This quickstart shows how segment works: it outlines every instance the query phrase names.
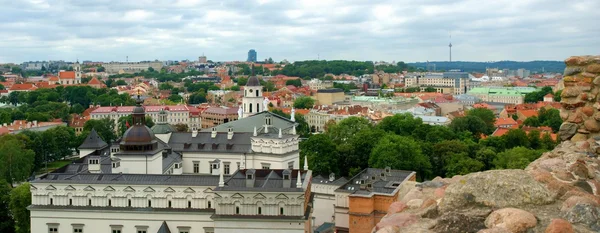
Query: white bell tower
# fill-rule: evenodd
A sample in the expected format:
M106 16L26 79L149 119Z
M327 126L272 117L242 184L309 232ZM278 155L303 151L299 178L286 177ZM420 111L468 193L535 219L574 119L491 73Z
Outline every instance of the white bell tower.
M242 102L243 116L244 118L255 114L265 110L267 106L263 106L263 100L264 100L262 92L263 87L260 83L259 79L254 75L254 69L252 63L252 74L244 88L244 95Z

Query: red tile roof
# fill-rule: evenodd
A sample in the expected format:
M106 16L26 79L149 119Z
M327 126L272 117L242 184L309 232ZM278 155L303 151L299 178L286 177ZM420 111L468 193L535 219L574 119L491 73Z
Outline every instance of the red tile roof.
M527 118L535 116L538 116L538 110L536 109L528 109L526 110L517 110L517 113L520 113Z
M24 84L15 84L11 86L10 90L13 91L19 91L32 90L36 90L37 88L36 86L30 83L26 83Z
M76 76L74 71L62 71L60 72L59 73L59 78L62 79L75 79Z
M510 118L500 118L496 119L496 121L494 125L497 127L508 126L508 125L512 126L514 125L518 125L517 121L516 121L512 118L508 117Z

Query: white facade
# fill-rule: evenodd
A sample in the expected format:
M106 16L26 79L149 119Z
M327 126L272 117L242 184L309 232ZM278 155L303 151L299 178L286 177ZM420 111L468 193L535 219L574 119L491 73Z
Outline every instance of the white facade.
M243 116L244 118L260 112L265 110L266 106L263 106L263 101L264 99L262 95L262 86L246 86L244 89L244 96L242 102L243 102L242 107L243 105Z

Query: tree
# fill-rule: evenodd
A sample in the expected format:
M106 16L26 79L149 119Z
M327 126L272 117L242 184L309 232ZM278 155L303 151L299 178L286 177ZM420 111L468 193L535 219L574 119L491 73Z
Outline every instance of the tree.
M0 179L3 179L12 184L12 183L24 181L31 175L34 163L34 158L35 156L33 151L25 148L24 142L18 137L14 135L5 135L0 138Z
M294 102L294 107L300 109L309 109L313 107L315 102L313 98L306 96L302 96L304 97L298 97Z
M551 135L548 133L544 133L541 140L540 145L541 143L541 148L544 150L550 150L554 149L554 148L557 144L557 142L556 141L552 139Z
M76 138L74 129L69 127L62 126L58 126L47 130L42 133L42 138L47 139L47 148L45 148L45 153L50 156L45 157L50 161L59 160L69 156L73 155L73 150L79 146L72 143Z
M127 84L124 80L120 79L118 80L114 83L118 86L120 86L127 85Z
M424 92L437 92L437 90L435 88L431 87L426 87L424 90Z
M206 95L205 93L201 92L197 92L192 94L191 94L188 99L189 104L199 104L207 102Z
M560 126L563 122L561 116L560 118L560 113L558 109L549 109L541 108L538 112L538 117L540 124L544 126L548 126L552 128L554 132L558 132Z
M377 127L386 131L394 133L398 135L405 136L410 136L414 130L421 126L423 123L421 118L415 117L409 113L405 113L403 114L396 114L393 116L385 117L377 126Z
M495 127L495 122L496 118L494 113L490 110L486 108L473 108L467 112L467 115L474 116L475 116L481 119L486 124L487 128L486 133L490 134L494 131Z
M450 124L449 127L456 133L465 132L469 132L476 138L480 138L481 135L487 133L488 127L484 121L480 118L476 116L471 115L467 115L467 116L455 118Z
M470 158L467 154L463 152L463 153L452 154L449 159L446 168L446 177L451 177L455 175L463 175L474 172L480 171L486 166L482 162L475 159Z
M264 86L263 91L267 91L268 92L273 91L277 88L275 88L275 84L273 82L269 81L270 82L267 82L263 84L262 83L260 83Z
M496 152L493 148L489 147L485 147L480 149L476 152L475 159L483 163L484 165L483 170L488 170L493 168L493 161L495 158L497 153Z
M183 101L183 97L177 94L173 94L169 96L168 99L169 100L173 102L178 103L182 101Z
M168 83L161 83L159 86L159 90L169 90L173 89L174 86Z
M178 133L179 132L188 132L189 129L187 124L179 123L175 125L175 127Z
M530 148L535 149L539 149L542 147L541 142L541 135L540 131L536 130L531 130L527 135L529 143Z
M15 223L15 233L30 233L30 215L29 210L26 208L31 205L31 200L30 183L24 183L13 189L10 193L10 202L9 206Z
M84 126L84 131L91 131L91 129L95 129L97 131L99 135L105 142L110 143L117 138L115 134L115 125L114 121L108 118L104 118L99 120L92 119L87 121Z
M4 180L0 180L0 232L5 233L15 233L14 221L11 215L9 206L10 202L10 194L12 186Z
M450 162L450 158L456 154L464 153L468 153L469 149L466 143L462 141L458 140L452 140L450 141L442 141L433 145L433 149L432 153L427 156L429 156L429 160L432 166L432 171L434 176L445 176L447 173L448 165Z
M540 126L540 122L538 117L536 116L531 116L524 120L523 125L527 126L536 127Z
M530 146L528 138L526 132L520 129L511 129L506 134L502 136L504 139L506 143L506 148L510 148L522 146L520 147L528 147Z
M533 150L523 147L514 147L516 148L509 149L503 152L497 154L496 160L495 158L493 162L496 169L523 169L532 161L536 159L541 155L540 151Z
M421 149L416 141L409 137L405 137L392 134L387 134L382 138L373 149L369 158L369 166L375 168L384 168L389 166L393 169L410 170L415 170L419 175L422 180L429 172L430 174L431 165L426 156L423 155Z
M330 137L324 134L317 134L300 143L300 150L301 154L300 156L301 168L303 165L304 157L307 157L309 165L309 167L315 174L326 175L333 173L337 175L341 175L339 168L339 155L333 142Z
M287 80L285 84L286 85L292 85L296 87L301 87L302 85L302 83L300 79L295 79L291 80Z
M295 114L295 121L298 125L296 128L296 133L302 138L307 138L311 136L309 126L305 118L302 114L296 113ZM291 119L291 115L285 113L279 109L272 109L271 112L275 114L279 115L287 119ZM273 107L271 103L270 103L269 107Z

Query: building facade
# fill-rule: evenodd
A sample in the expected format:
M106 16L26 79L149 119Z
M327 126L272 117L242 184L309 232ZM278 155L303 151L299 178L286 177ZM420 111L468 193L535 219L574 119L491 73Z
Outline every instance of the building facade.
M130 73L145 71L149 69L147 68L152 68L157 71L160 71L163 67L163 62L157 61L152 62L115 62L103 63L102 65L105 69L107 73L123 73L121 72Z
M183 124L187 125L190 130L195 129L199 129L201 125L201 120L199 114L196 113L200 112L192 106L182 105L165 105L161 106L144 106L147 115L153 119L158 119L159 111L164 110L167 115L167 123L172 125ZM115 125L117 126L119 118L130 115L133 111L135 107L133 106L108 106L104 107L99 107L92 111L90 115L91 119L100 120L98 119L108 118L114 121Z
M471 88L469 74L465 72L445 72L443 73L429 73L411 76L405 78L405 83L406 87L419 87L423 90L428 87L435 88L437 92L441 93L457 95L464 94Z
M138 99L138 105L132 111L133 124L118 141L110 145L101 139L93 129L80 147L80 158L65 166L35 179L31 184L32 203L29 207L32 232L83 232L88 233L157 232L200 233L263 232L306 233L310 231L312 202L311 186L312 174L305 161L304 169L300 170L297 142L298 136L277 131L268 121L270 114L257 115L240 120L239 124L247 126L255 121L256 117L266 117L265 125L252 133L237 133L228 126L228 132L187 132L177 133L165 131L157 135L145 125L145 112ZM164 123L165 112L161 111L158 124ZM227 167L237 162L239 167ZM295 123L288 121L291 126L295 129ZM284 162L275 164L278 159Z
M213 127L222 124L237 120L238 118L238 113L239 107L228 108L230 107L209 107L200 114L202 121L201 128L205 129Z

